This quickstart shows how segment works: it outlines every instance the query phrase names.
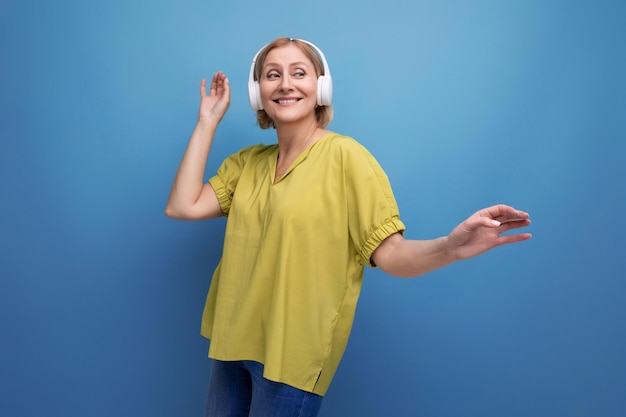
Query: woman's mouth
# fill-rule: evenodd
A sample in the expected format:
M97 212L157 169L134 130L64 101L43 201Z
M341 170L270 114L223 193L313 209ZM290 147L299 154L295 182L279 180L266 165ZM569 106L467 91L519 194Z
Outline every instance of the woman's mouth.
M290 98L286 99L277 99L273 101L280 105L286 105L295 104L295 103L300 100L297 98Z

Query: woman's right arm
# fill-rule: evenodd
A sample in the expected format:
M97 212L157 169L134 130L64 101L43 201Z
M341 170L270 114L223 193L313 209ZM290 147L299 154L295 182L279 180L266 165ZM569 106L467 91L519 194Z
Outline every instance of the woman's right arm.
M186 220L195 220L215 218L221 216L222 212L216 195L210 184L202 182L212 142L218 125L229 107L230 101L230 87L227 77L220 71L213 76L208 96L206 92L206 79L202 80L200 91L201 100L198 121L190 139L185 153L177 171L165 210L165 214L169 217Z

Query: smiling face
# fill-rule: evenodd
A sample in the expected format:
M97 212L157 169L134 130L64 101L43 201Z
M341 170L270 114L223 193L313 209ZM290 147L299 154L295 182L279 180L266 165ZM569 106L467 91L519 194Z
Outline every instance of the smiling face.
M269 51L264 60L259 79L261 100L265 111L277 127L281 125L303 122L316 123L315 109L317 104L317 80L318 76L315 66L300 48L290 43L284 46L277 47Z

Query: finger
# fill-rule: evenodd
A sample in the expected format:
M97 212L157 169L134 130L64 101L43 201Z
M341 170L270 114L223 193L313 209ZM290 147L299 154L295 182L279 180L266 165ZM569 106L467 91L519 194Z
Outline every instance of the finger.
M218 82L217 87L218 87L217 91L218 95L223 95L221 94L226 93L229 88L229 81L225 74L220 70L218 73Z
M481 211L484 215L502 222L511 220L516 219L525 219L529 218L529 214L521 210L516 209L510 206L501 204L489 207Z
M470 231L479 228L477 227L497 228L501 226L502 222L490 217L484 216L476 216L476 217L468 219L467 223L468 223Z
M212 80L210 90L210 95L213 96L217 95L218 79L219 72L214 74Z
M221 70L216 74L216 82L217 84L216 93L218 96L222 96L224 92L225 76Z
M229 80L224 74L223 76L223 81L224 91L226 94L230 94L230 85Z
M513 220L503 223L502 224L503 231L505 231L517 229L529 226L531 224L531 220L529 219L520 219L518 220Z
M500 236L497 241L498 245L502 245L507 244L521 242L529 239L533 236L529 233L522 233L520 234L516 234L510 235Z
M201 98L206 96L206 80L204 77L201 82L200 90L200 94Z
M229 101L230 99L230 84L228 78L224 75L223 74L222 86L220 94L221 97L224 98Z
M516 229L528 226L531 223L530 219L512 219L514 220L506 219L501 221L484 216L476 216L466 221L467 229L470 230L475 230L480 227L484 227L490 229L496 229L497 234L500 234L510 230Z

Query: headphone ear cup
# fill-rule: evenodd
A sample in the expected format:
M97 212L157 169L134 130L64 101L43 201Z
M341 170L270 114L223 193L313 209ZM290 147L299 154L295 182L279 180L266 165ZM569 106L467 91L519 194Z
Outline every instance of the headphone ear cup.
M333 91L332 86L332 78L328 75L323 75L318 77L317 96L317 104L321 106L330 106L332 103L332 95Z
M253 110L256 111L263 110L263 107L260 96L260 86L258 81L249 81L248 86L248 91L250 104Z

